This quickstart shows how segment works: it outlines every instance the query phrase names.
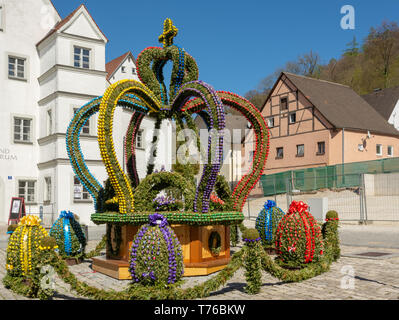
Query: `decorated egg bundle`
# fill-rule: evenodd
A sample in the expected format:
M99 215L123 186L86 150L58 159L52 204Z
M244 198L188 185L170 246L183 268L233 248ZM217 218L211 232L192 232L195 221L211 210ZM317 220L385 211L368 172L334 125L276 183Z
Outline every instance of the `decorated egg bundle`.
M278 207L274 201L268 200L264 205L264 207L259 214L256 220L255 228L258 230L263 245L267 245L269 246L275 244L275 233L278 225L285 213Z
M79 223L76 221L73 213L69 211L62 211L59 218L55 222L51 228L50 232L50 236L55 238L59 249L59 253L63 258L70 257L75 257L82 254L83 256L86 244L86 239L81 227Z
M323 244L321 230L313 216L307 210L308 206L301 201L299 202L293 201L290 206L288 213L283 217L278 226L276 233L276 240L275 245L279 255L279 259L282 263L292 267L301 267L308 263L318 261L323 254Z
M133 240L131 251L129 270L132 276L133 281L141 283L145 285L152 284L172 284L180 280L183 274L183 258L181 245L176 235L168 225L167 219L161 215L156 213L149 216L149 224L145 225L141 227Z
M10 237L7 249L7 255L6 268L9 273L14 276L26 276L30 274L34 267L32 261L36 255L38 255L40 251L40 244L42 239L48 236L47 232L40 224L41 220L37 216L27 215L20 220L18 226Z

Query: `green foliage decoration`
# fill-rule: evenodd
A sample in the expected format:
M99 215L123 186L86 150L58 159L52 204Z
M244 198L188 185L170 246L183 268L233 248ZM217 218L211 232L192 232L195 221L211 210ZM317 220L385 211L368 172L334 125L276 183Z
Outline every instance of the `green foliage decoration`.
M113 224L107 223L106 230L106 236L107 242L106 240L107 251L111 256L115 257L119 256L120 246L122 242L122 230L121 225L117 224ZM112 235L112 230L113 232L113 238Z
M221 212L201 213L186 211L177 211L173 212L161 212L168 220L172 224L184 224L194 226L219 225L228 225L240 223L245 219L241 212ZM145 224L148 220L148 216L154 212L152 211L143 211L143 212L121 215L117 212L96 213L91 215L91 219L94 223L99 224L109 223L116 224L114 223L123 224L136 225L136 226Z
M145 49L141 52L137 58L137 71L140 79L156 96L163 104L167 105L168 101L165 89L161 90L161 88L165 88L158 80L154 71L151 67L151 63L158 61L172 60L173 66L170 84L169 96L169 100L172 101L175 95L174 90L179 71L179 48L173 45L162 49L163 48L152 47ZM195 61L188 53L184 52L185 71L182 83L198 80L198 68ZM160 79L163 83L163 75ZM154 68L158 66L154 64Z
M131 273L133 281L146 285L152 285L159 286L176 283L181 279L184 269L182 247L176 235L168 223L166 218L160 214L149 215L149 223L141 227L138 231L133 240L130 257L130 265L129 270Z
M283 266L295 268L300 268L305 266L309 263L315 263L319 262L323 254L323 243L321 229L314 218L307 210L307 205L301 201L299 202L293 201L290 206L289 211L281 220L276 231L276 247L279 257L279 261Z
M159 192L169 187L174 187L182 190L184 198L184 210L188 211L192 210L195 193L194 186L186 180L183 176L178 173L174 172L160 171L162 172L152 173L143 179L135 190L134 195L136 210L142 212L153 210L153 200L155 199Z
M275 241L275 234L279 223L282 218L286 214L278 207L274 201L269 200L264 204L264 208L260 212L256 220L255 227L258 231L260 235L261 239L263 245L267 247L274 247Z
M325 245L330 247L333 261L337 261L340 257L341 253L340 248L339 234L338 230L339 226L339 219L337 211L328 211L326 215L326 223L323 224L322 228L322 232L325 244Z
M258 231L255 229L247 229L243 234L243 240L245 244L244 249L244 262L245 274L247 285L244 290L249 294L254 294L259 293L262 284L261 279L261 256L262 248L260 244L260 237Z
M63 211L58 219L54 223L50 230L50 236L55 238L58 246L59 254L64 258L74 258L78 259L84 257L87 241L80 224L76 221L74 215L70 212Z
M257 269L262 270L285 282L297 282L312 278L329 270L331 264L334 260L332 250L337 234L337 229L332 228L325 235L325 253L318 263L307 264L304 268L297 270L284 269L270 257L257 242L249 242L245 244L244 248L235 253L226 267L216 275L201 284L184 289L177 285L159 286L145 286L141 284L133 284L121 291L106 290L91 286L77 279L75 275L71 273L65 261L53 250L45 250L38 256L38 260L43 266L49 265L54 268L58 276L76 292L82 296L98 300L147 300L151 299L164 300L200 299L209 296L213 292L217 290L233 277L237 270L243 266L247 268L248 277L246 290L248 293L257 292L259 287ZM45 299L51 297L51 290L43 293L39 292L42 273L32 273L37 276L28 281L22 277L13 277L9 271L3 279L3 284L8 288L19 294L31 297ZM255 240L259 233L250 230L244 234L249 239ZM330 220L325 222L323 229L329 229L328 224L336 223ZM259 261L255 256L260 256L261 266L255 267ZM246 228L242 226L241 230L245 232ZM248 270L255 270L255 272L248 272ZM39 264L37 270L41 269ZM252 274L257 275L252 278Z
M212 231L208 239L208 247L212 255L217 256L218 256L221 250L221 238L220 234L216 231Z

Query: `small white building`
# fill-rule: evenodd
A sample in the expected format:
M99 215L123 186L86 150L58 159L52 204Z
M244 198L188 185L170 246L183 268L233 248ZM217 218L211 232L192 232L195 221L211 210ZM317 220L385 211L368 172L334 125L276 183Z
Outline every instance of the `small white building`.
M381 114L388 123L394 125L395 129L399 131L399 86L385 89L377 89L373 92L369 94L361 96Z
M74 174L67 155L65 141L67 127L76 110L94 98L102 95L110 83L123 79L137 79L135 60L130 52L114 66L111 75L106 67L106 47L108 40L95 22L85 6L81 5L63 20L50 0L0 0L0 125L2 132L0 139L0 223L7 222L12 197L25 197L27 213L39 214L42 210L45 224L49 224L56 219L62 210L69 210L79 215L82 223L91 224L90 215L94 212L93 201ZM97 117L93 116L83 129L81 139L82 148L88 167L99 181L104 181L108 178L100 156L97 139ZM116 113L114 136L119 162L124 164L123 149L123 141L132 112L121 108ZM137 157L140 178L144 178L147 152L145 148L151 144L154 120L146 117L142 126L143 131L139 143ZM171 146L171 125L166 121L162 127L162 147L158 152L156 168L164 165L168 170L171 166L171 153L166 146Z

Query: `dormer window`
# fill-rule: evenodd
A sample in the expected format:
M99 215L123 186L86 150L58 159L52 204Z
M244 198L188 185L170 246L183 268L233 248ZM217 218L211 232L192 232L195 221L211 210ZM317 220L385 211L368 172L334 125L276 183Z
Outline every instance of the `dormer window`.
M74 49L74 67L78 68L82 68L89 69L90 67L90 49L83 48L75 46Z

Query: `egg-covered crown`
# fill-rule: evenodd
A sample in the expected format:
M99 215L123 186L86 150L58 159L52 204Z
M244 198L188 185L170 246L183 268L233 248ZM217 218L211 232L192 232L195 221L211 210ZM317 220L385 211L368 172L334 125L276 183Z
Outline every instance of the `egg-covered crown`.
M198 68L196 62L190 55L186 53L184 49L174 44L173 39L177 34L178 30L173 24L172 20L168 18L164 22L164 27L163 32L159 37L159 42L163 43L163 48L157 47L150 47L143 50L139 55L137 59L137 70L139 78L155 95L159 99L163 105L170 105L182 85L188 82L198 80ZM167 90L164 81L163 69L168 61L172 61L173 65L170 83L169 93Z

